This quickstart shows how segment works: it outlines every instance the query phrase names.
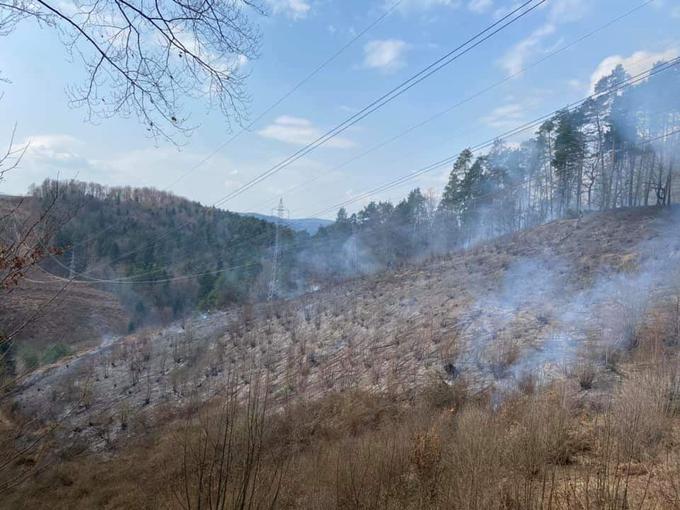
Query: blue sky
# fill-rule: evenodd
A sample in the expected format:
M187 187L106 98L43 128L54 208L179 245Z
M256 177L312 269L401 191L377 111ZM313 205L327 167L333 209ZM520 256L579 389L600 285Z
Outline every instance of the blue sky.
M0 41L0 70L9 83L0 83L0 140L8 138L16 121L18 140L31 143L21 166L0 185L0 193L25 193L29 184L49 177L74 178L112 185L153 186L163 190L187 172L169 191L210 205L251 178L263 172L492 22L513 4L513 0L402 0L399 7L308 83L237 140L200 165L230 134L223 118L206 103L192 102L192 121L200 125L182 148L150 138L135 118L86 121L86 111L68 107L67 86L83 81L83 70L70 60L55 31L28 21ZM479 142L587 95L593 81L621 62L632 73L647 69L655 60L677 56L680 50L680 0L657 0L607 28L392 143L346 165L339 166L377 144L479 92L643 3L639 0L549 0L545 5L322 147L226 204L227 209L268 213L282 195L293 217L307 216ZM271 15L259 20L263 35L261 58L247 63L250 116L255 117L389 7L385 0L267 0ZM398 200L413 186L441 192L449 171L445 167L374 198Z

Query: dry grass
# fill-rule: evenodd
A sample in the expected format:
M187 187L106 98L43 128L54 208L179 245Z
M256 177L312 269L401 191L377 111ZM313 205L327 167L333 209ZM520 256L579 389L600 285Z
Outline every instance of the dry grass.
M279 413L261 417L261 435L245 436L248 411L242 408L234 422L238 431L229 453L235 459L243 459L254 439L261 453L253 502L243 508L267 508L273 500L272 486L277 488L274 508L337 509L428 509L432 508L491 509L598 509L662 507L680 508L680 453L672 442L679 425L674 405L676 385L669 367L654 366L630 375L611 398L611 405L600 414L583 405L579 384L555 383L528 395L517 392L499 402L485 395L462 395L463 385L447 386L450 396L440 384L426 388L414 401L404 401L392 395L362 392L334 393L316 402L292 403ZM5 499L4 508L199 508L182 502L185 488L193 499L200 493L198 475L215 465L216 455L225 449L214 440L225 427L224 405L218 401L188 419L177 415L164 427L110 455L92 455L64 458ZM245 465L240 461L233 469L229 495L242 486ZM182 451L186 445L191 460L188 476ZM202 508L212 508L205 497ZM232 500L222 508L233 508Z

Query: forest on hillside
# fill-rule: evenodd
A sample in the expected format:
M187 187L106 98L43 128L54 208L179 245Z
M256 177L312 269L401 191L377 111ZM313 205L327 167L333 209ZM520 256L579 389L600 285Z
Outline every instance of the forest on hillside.
M59 219L68 218L57 231L52 243L61 248L61 254L49 258L41 264L45 270L60 277L92 282L117 293L131 313L130 330L143 323L170 321L194 310L223 306L251 299L260 299L267 291L267 283L261 280L274 239L276 227L271 223L202 205L155 189L118 188L76 181L62 182L48 180L31 190L40 208L50 203L52 195L58 195L57 208L52 215ZM294 234L283 227L279 234L284 241Z
M585 213L619 208L670 205L680 192L680 177L677 173L680 162L680 97L676 92L680 86L680 69L660 61L645 80L633 78L620 65L596 84L594 94L574 108L566 108L545 119L532 137L519 143L510 143L498 138L486 153L480 154L465 148L457 158L439 198L436 192L414 189L397 205L387 202L371 202L356 214L349 215L344 208L338 212L337 222L316 234L327 241L323 247L310 249L303 260L318 263L312 267L348 274L393 266L403 261L431 256L557 219L580 216Z
M142 323L171 321L195 310L223 307L229 304L284 297L310 291L333 282L446 253L484 240L561 218L576 217L588 212L627 207L671 205L678 186L677 172L680 123L680 98L671 92L680 88L680 70L659 63L647 79L633 82L621 65L598 83L590 99L545 119L532 137L517 144L498 139L485 154L464 149L457 158L443 191L413 189L400 203L373 201L352 215L341 207L334 223L311 236L281 226L277 245L275 224L198 204L155 189L111 188L92 183L47 181L31 190L40 203L49 203L58 192L60 210L71 218L59 231L54 242L64 253L46 260L44 268L56 275L81 279L106 286L119 295L132 314L131 329Z

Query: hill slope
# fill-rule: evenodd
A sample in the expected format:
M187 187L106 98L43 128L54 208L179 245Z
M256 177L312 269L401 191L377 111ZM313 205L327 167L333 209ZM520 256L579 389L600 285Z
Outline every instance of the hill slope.
M181 317L199 307L207 308L254 299L266 292L267 286L258 279L266 271L274 236L275 226L267 222L212 208L153 189L107 188L96 184L77 182L60 183L46 181L25 201L24 209L38 210L58 191L58 199L54 217L68 219L57 231L53 244L64 249L63 255L48 260L42 266L47 272L62 278L74 277L116 294L131 317L131 328L144 324L166 322ZM284 228L282 235L283 243L291 239L294 233ZM279 270L285 279L287 267L283 258ZM185 275L199 275L192 278Z
M378 389L395 386L406 392L435 376L456 377L463 374L478 387L514 387L526 373L549 375L583 355L585 346L604 351L623 348L632 340L629 326L650 304L659 282L649 269L667 279L680 251L680 234L670 213L653 208L594 214L581 220L562 220L485 244L477 248L396 271L362 279L272 305L262 304L208 315L166 329L129 336L108 347L45 373L25 387L19 399L27 409L59 404L46 402L44 389L82 378L85 369L100 375L91 387L92 402L87 413L72 418L77 421L112 408L121 398L148 413L157 404L193 396L206 399L222 390L226 376L250 371L253 365L267 367L278 397L322 395L330 390L357 387ZM144 356L138 371L150 374L150 388L135 384L126 362L103 362L130 356ZM593 346L592 331L601 332ZM151 406L142 405L149 398Z
M627 501L631 508L648 498L661 508L676 484L680 453L671 445L680 424L676 409L680 287L680 235L678 211L648 208L614 211L550 223L460 252L272 304L250 305L205 315L163 329L142 331L85 351L31 374L13 392L15 415L57 416L60 458L71 459L40 476L9 500L65 507L128 506L173 507L174 481L187 477L185 465L211 431L230 411L230 393L237 388L244 399L256 392L254 373L270 383L269 409L282 410L266 419L262 470L270 476L287 465L281 497L285 508L399 508L422 508L424 499L443 503L429 507L466 507L474 489L481 499L480 508L537 507L547 486L557 508L587 507L588 500ZM603 466L596 484L591 481L593 466ZM266 478L256 491L261 497L271 485ZM259 425L259 406L249 418ZM177 445L190 445L188 458ZM597 492L602 483L614 492ZM355 479L365 488L357 494ZM91 453L72 457L83 448Z

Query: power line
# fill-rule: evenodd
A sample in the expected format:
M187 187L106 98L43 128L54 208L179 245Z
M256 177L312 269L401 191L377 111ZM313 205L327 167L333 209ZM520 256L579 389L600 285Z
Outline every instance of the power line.
M534 120L505 132L471 148L472 152L476 152L490 146L498 140L516 135L533 128L562 110L573 108L591 99L607 95L647 79L680 63L680 57L677 57L659 66L654 66L648 70L631 77L619 84L606 90L588 96L580 100L546 114ZM319 216L346 206L397 186L431 171L453 163L459 155L455 154L421 168L345 201L339 203L314 213L310 216Z
M330 56L316 67L307 75L298 82L288 91L263 111L245 127L242 127L239 131L223 142L213 151L186 172L173 181L167 188L171 188L180 181L211 159L238 138L246 131L250 130L261 120L280 105L313 78L321 71L335 60L356 42L396 10L403 0L397 0L394 4L376 19L357 34Z
M360 153L331 168L328 172L335 172L396 141L408 134L424 126L483 95L514 79L546 61L569 49L631 15L655 1L656 0L647 0L642 3L581 36L569 43L547 54L541 58L485 88L465 98L421 121L409 127L395 135L372 146ZM320 174L310 180L305 181L283 193L287 194L299 189L304 189L310 184L329 174Z
M613 86L608 89L592 94L582 99L555 110L476 145L470 148L474 153L489 147L499 139L515 136L539 125L562 110L574 108L592 99L608 95L640 82L669 69L680 63L680 56L660 65L654 65L649 69L628 78L620 83ZM391 189L405 183L414 178L431 171L453 163L459 155L455 154L400 177L357 196L313 214L312 216L318 216L364 199L377 193ZM245 239L238 244L243 244L252 239ZM160 269L152 272L158 272Z
M38 266L43 272L53 278L56 281L41 281L30 279L26 280L32 283L43 284L47 284L59 282L68 282L71 284L97 284L142 285L149 285L189 280L202 277L203 276L220 274L243 268L260 266L259 262L236 265L211 271L207 271L161 279L147 280L133 280L129 281L117 280L96 280L92 281L72 280L60 277L49 272ZM486 198L507 193L509 191L528 184L537 179L528 177L514 184L507 186L500 190L491 191L477 196L477 199ZM294 243L289 243L288 248L295 248L301 246L311 247L328 246L333 244L334 240L317 239L312 241L304 240ZM656 141L680 134L680 128L671 131L655 137L647 139L639 144L641 146L647 145Z
M490 146L498 140L509 136L513 136L533 128L562 110L574 108L583 104L588 100L605 96L621 90L669 69L680 63L680 56L664 64L655 65L651 68L628 78L620 83L607 89L588 96L579 101L570 104L565 107L553 111L529 122L521 125L493 138L472 147L471 151L476 152ZM453 162L458 156L453 155L408 174L352 199L333 206L326 210L332 210L365 198L375 193L396 187L419 175ZM645 141L643 144L651 143L652 141L675 134L678 130L664 134L659 137ZM135 283L130 280L126 282L119 280L98 280L102 283ZM244 239L241 244L247 243L250 239ZM517 185L523 185L530 181L517 183ZM173 281L169 280L151 280L154 281ZM497 193L506 192L508 188ZM200 273L196 276L200 276L207 273ZM324 214L325 210L318 214Z
M528 0L513 10L426 67L377 99L339 125L329 131L281 162L243 186L212 204L212 207L216 207L242 193L251 187L284 168L350 127L381 107L395 99L408 90L478 46L502 30L514 23L548 1L540 0L526 9L535 0ZM112 263L139 251L146 246L152 245L168 236L171 232L167 232L154 240L148 242L141 246L122 255L110 262ZM176 229L182 228L191 222L179 225Z
M404 0L397 0L377 18L358 33L343 45L330 56L319 64L310 72L300 80L290 89L264 110L246 126L241 128L239 131L224 141L209 154L166 186L164 190L169 191L179 182L206 163L243 134L251 129L268 114L279 106L340 56L367 33L374 28L394 12ZM78 242L72 246L72 248L85 244L96 238L100 237L107 231L111 230L116 225L109 225L96 234Z
M303 147L285 159L232 192L219 199L214 205L220 205L240 195L249 189L295 162L348 129L369 115L386 105L429 77L471 51L501 31L522 18L546 2L548 0L540 0L526 9L534 0L528 0L504 16L418 72L360 110L338 125Z
M176 276L162 279L144 280L134 280L122 278L118 279L109 279L73 280L61 277L50 272L39 266L38 267L41 271L58 281L67 281L72 284L100 284L123 285L141 285L165 283L177 281L183 281L209 275L213 275L220 274L243 268L260 266L261 262L251 262L253 263L240 264L214 270ZM287 243L285 246L289 248L294 248L302 246L324 246L333 244L333 240L317 239L309 240L305 238L297 242ZM44 284L55 283L48 281L40 281L27 279L31 283Z

